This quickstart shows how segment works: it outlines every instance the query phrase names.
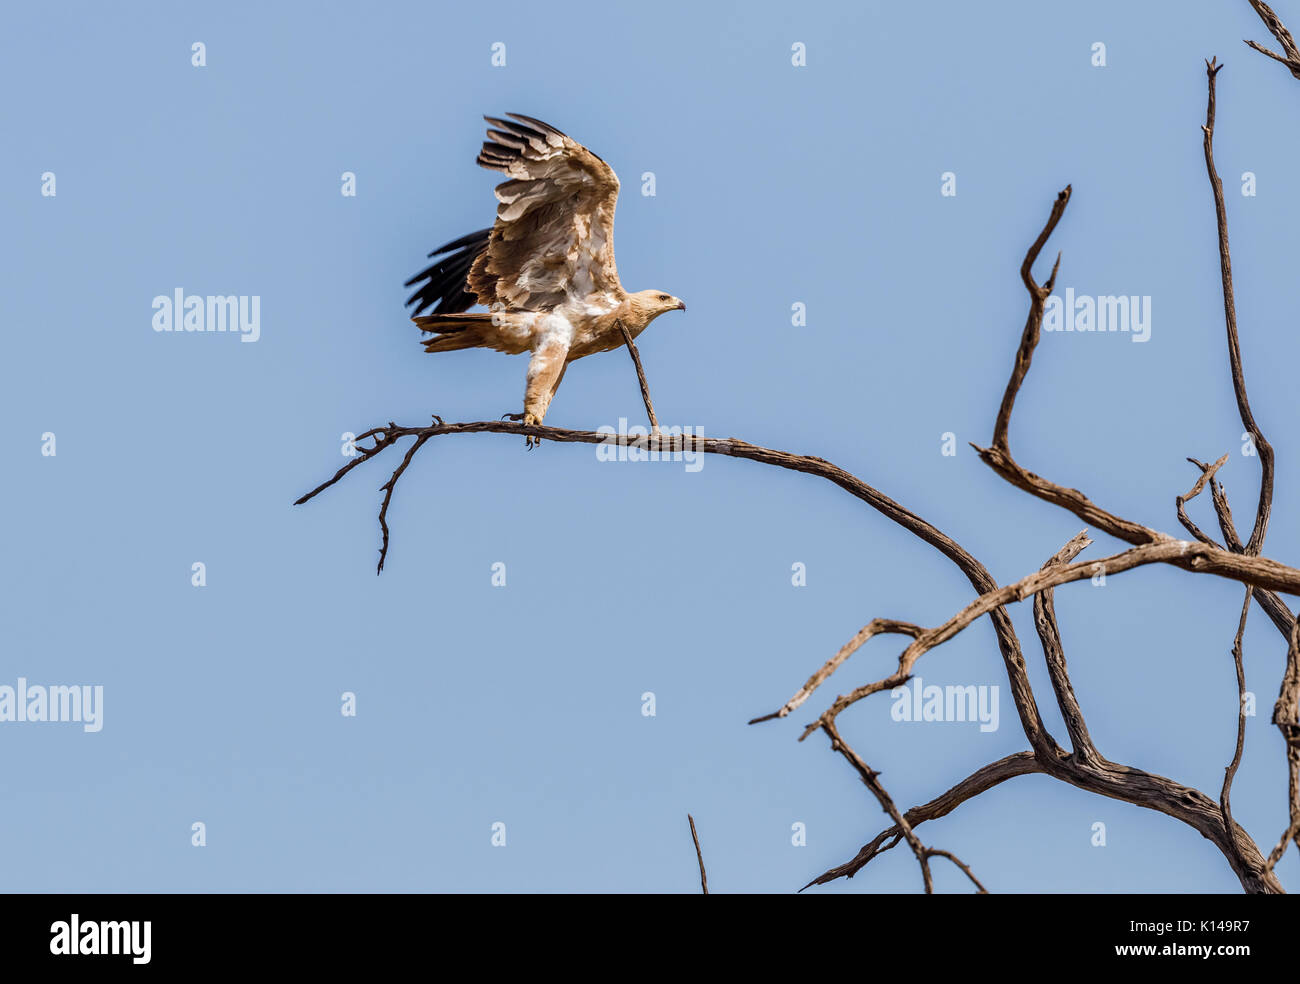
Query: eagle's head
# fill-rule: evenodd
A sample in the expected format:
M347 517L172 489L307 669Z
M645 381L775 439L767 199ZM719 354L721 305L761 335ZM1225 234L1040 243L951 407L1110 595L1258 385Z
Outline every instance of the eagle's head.
M686 311L686 304L678 298L665 292L654 290L643 290L629 296L630 305L643 325L648 325L654 319L668 311L679 310Z

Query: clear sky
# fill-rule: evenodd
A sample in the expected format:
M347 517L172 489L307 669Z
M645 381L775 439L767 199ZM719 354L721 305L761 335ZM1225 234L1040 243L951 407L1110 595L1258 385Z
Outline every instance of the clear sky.
M1045 334L1012 427L1020 462L1128 517L1179 534L1173 501L1197 476L1185 458L1231 456L1221 475L1243 529L1254 511L1259 459L1244 456L1227 369L1212 204L1201 153L1206 57L1221 57L1216 158L1226 186L1245 365L1257 418L1278 451L1277 502L1265 553L1297 563L1294 269L1300 213L1300 84L1240 39L1271 40L1245 1L1230 3L806 3L221 4L207 12L169 4L9 6L0 35L0 189L5 457L0 685L102 685L103 725L0 722L2 887L22 891L698 891L686 812L696 815L713 891L787 892L855 853L887 820L825 738L795 739L836 694L889 672L899 641L875 639L793 718L752 727L873 616L938 624L971 600L971 586L942 556L827 482L746 462L601 462L593 449L490 435L444 438L424 447L396 491L388 567L376 578L378 489L396 461L373 461L305 508L290 503L342 465L341 435L383 423L489 419L520 408L525 360L485 351L425 356L402 303L428 249L492 221L494 175L474 167L484 113L521 112L549 121L599 153L622 177L616 248L625 286L667 290L689 303L644 333L640 350L661 421L831 459L941 527L1006 583L1039 568L1083 523L1007 486L966 445L987 442L1028 305L1017 269L1059 189L1072 182L1075 196L1047 251L1064 250L1059 289L1150 298L1150 341L1125 333ZM1230 648L1243 592L1231 583L1150 567L1056 592L1073 680L1102 753L1217 794L1234 743L1236 695ZM1229 866L1201 835L1163 816L1030 776L1012 781L923 829L925 841L960 854L993 891L1237 891ZM1025 747L987 619L920 661L924 684L1000 687L1000 724L892 721L889 694L858 705L840 725L903 807L927 800L983 764ZM1285 826L1285 758L1269 717L1284 657L1283 640L1257 609L1245 637L1248 688L1257 694L1233 811L1267 851ZM586 430L644 416L631 361L619 351L575 364L546 422ZM187 294L260 297L260 338L153 331L154 297ZM915 862L900 848L828 892L919 891ZM1064 741L1026 603L1012 610L1048 726ZM939 890L969 890L954 869L938 867ZM1294 850L1278 870L1294 887L1300 867ZM1103 535L1084 559L1121 547ZM1300 3L1278 7L1300 29Z

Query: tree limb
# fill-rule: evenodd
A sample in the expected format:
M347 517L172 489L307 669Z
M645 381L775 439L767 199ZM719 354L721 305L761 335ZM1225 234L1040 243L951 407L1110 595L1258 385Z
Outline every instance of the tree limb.
M1252 6L1273 35L1281 44L1285 53L1285 57L1278 55L1254 41L1246 40L1246 44L1255 50L1287 66L1294 78L1300 79L1300 51L1290 33L1270 7L1261 0L1249 0Z
M1034 595L1034 619L1054 693L1070 738L1075 758L1083 762L1093 763L1100 758L1088 731L1084 716L1069 679L1063 646L1055 613L1053 589L1047 588ZM1058 567L1071 561L1086 545L1086 541L1076 537L1045 563L1043 569Z
M1236 317L1225 204L1222 184L1213 160L1213 137L1215 125L1216 89L1217 74L1222 68L1214 58L1206 62L1208 95L1206 121L1203 127L1203 148L1208 176L1212 187L1216 213L1223 299L1232 383L1241 421L1251 438L1261 462L1260 492L1254 528L1243 552L1253 557L1260 553L1270 517L1274 480L1274 451L1256 423L1249 405L1242 365Z

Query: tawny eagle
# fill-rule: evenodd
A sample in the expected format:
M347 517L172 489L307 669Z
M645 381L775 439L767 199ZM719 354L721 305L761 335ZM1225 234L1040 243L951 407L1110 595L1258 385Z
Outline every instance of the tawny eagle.
M531 117L509 112L507 120L484 116L490 127L476 162L484 168L503 172L510 179L496 187L497 215L493 226L449 242L431 252L432 264L405 284L419 285L406 304L415 304L413 322L433 337L422 342L429 353L481 347L512 354L532 353L527 371L523 413L507 415L528 424L541 424L569 363L594 353L612 350L624 344L620 321L634 338L662 313L687 308L679 298L660 290L645 290L629 294L618 279L613 246L613 225L619 182L613 170L599 157L554 127ZM489 309L483 313L466 313L477 304Z

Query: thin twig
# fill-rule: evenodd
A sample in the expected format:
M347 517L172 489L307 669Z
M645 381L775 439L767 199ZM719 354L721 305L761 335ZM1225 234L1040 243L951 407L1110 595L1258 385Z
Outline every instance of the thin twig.
M796 694L777 711L749 720L750 725L786 716L803 704L820 685L844 662L873 636L888 633L909 635L915 639L923 631L922 627L909 623L877 618L863 628L817 671L805 683Z
M1209 545L1222 549L1221 545L1197 526L1186 513L1185 508L1186 503L1197 497L1203 490L1206 484L1214 478L1215 474L1227 461L1229 455L1226 453L1211 466L1190 457L1186 459L1201 468L1201 475L1187 493L1176 497L1176 513L1181 524L1198 540Z
M994 448L1006 449L1008 442L1008 429L1017 393L1029 369L1039 337L1046 299L1052 293L1062 257L1059 252L1046 284L1040 287L1033 279L1032 268L1044 246L1062 217L1072 195L1072 185L1067 185L1057 196L1045 225L1027 252L1020 269L1021 279L1031 296L1031 305L1011 376L996 418L993 441Z
M701 880L702 892L705 895L709 894L706 872L699 840L693 816L688 813L688 819L692 835L697 856Z
M392 474L388 482L380 487L384 494L379 511L379 522L381 527L382 541L376 574L382 573L389 546L389 528L386 521L387 513L397 482L410 464L416 453L429 438L425 436L419 436L408 449L402 461Z
M628 350L634 363L643 399L654 437L659 437L659 426L650 395L646 378L638 352L631 334L621 320L617 320L617 324L624 338Z
M932 857L936 856L946 858L963 872L977 888L977 894L989 894L987 890L974 874L970 867L953 854L945 850L931 848L927 850L927 854Z
M1225 776L1220 796L1220 805L1226 829L1235 834L1236 826L1232 817L1230 802L1231 788L1243 756L1245 735L1245 711L1246 687L1243 658L1243 638L1252 601L1253 589L1247 587L1232 652L1234 660L1237 684L1237 733L1234 757L1225 770Z

